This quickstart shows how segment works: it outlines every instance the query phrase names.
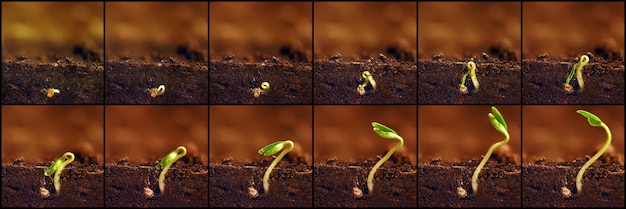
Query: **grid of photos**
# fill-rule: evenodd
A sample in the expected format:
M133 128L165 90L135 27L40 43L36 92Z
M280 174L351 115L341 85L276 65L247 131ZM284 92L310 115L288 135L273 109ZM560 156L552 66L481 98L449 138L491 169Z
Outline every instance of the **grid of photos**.
M1 207L114 207L239 208L274 207L307 208L399 207L406 208L481 207L625 207L624 150L624 84L624 2L436 2L432 1L366 2L327 2L309 1L263 2L195 1L187 2L2 2L1 37Z

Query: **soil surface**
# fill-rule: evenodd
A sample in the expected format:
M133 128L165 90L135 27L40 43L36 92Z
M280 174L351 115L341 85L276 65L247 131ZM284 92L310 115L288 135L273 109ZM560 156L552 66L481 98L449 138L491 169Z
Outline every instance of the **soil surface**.
M478 183L478 192L472 190L471 178L475 170L481 159L474 159L466 162L455 162L451 163L438 160L434 160L427 164L418 163L418 207L521 207L521 185L522 179L520 166L513 163L500 160L491 160L487 162L479 174ZM462 192L458 192L460 186L465 193L465 196L461 196Z
M576 207L608 207L623 208L625 203L624 196L624 168L623 164L597 162L587 169L583 176L583 192L578 192L576 188L576 177L581 167L589 158L583 160L578 160L566 162L548 162L541 160L523 165L523 175L522 206L527 207L563 207L567 208Z
M523 104L624 104L624 62L620 59L607 59L604 57L597 57L590 56L589 64L585 65L583 69L584 89L580 88L576 76L570 82L574 89L571 93L565 91L564 84L573 65L578 62L578 58L562 59L528 59L522 61L523 77Z
M503 60L496 58L488 58L484 57L473 59L476 64L476 75L479 82L478 90L472 83L468 75L465 81L465 85L468 89L468 93L461 93L460 88L461 80L464 73L468 71L466 65L469 60L442 59L437 58L420 60L418 62L418 104L521 104L521 68L518 62L511 60Z
M311 166L298 161L294 161L289 157L285 157L272 171L269 182L269 191L264 191L263 178L265 172L267 168L271 163L271 159L258 162L240 163L229 160L225 160L221 163L211 163L209 166L209 207L308 207L312 207L313 172Z

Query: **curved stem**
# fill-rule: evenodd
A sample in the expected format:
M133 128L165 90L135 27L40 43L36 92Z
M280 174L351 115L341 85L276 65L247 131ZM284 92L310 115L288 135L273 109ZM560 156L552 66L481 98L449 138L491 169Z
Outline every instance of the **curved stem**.
M62 163L61 163L59 167L55 173L54 182L55 189L57 193L60 193L61 188L60 179L60 175L62 172L65 166L74 161L75 157L73 153L69 152L66 152L62 157L67 159Z
M508 143L510 137L508 133L505 132L505 138L503 141L496 143L491 146L474 172L472 178L472 185L473 193L477 193L478 184L478 180L479 174L482 168L486 163L490 157L490 156L495 149L500 146Z
M397 145L387 152L387 154L376 163L371 170L368 176L367 182L368 184L368 190L370 194L371 192L372 194L374 185L373 183L374 175L379 167L391 157L393 153L399 149L403 146L403 138L398 136L397 140L401 140L400 141Z
M283 158L285 154L289 152L294 148L294 144L292 141L288 140L284 142L289 145L289 147L281 152L277 157L270 165L267 169L264 175L263 181L264 191L266 194L269 190L269 182L270 174L279 161Z
M582 166L578 173L576 178L576 182L577 192L580 193L582 192L582 185L583 185L582 181L583 175L586 169L592 164L607 150L610 145L612 136L610 130L606 124L602 123L601 124L601 125L605 130L607 134L607 139L603 147L588 161Z
M159 177L159 188L161 193L165 193L165 176L168 171L168 170L173 163L179 159L187 154L187 150L184 146L180 146L176 149L176 153L177 153L175 157L169 161L169 159L165 159L169 156L167 156L163 158L169 162L165 162L165 165L164 165ZM158 164L157 167L159 166Z

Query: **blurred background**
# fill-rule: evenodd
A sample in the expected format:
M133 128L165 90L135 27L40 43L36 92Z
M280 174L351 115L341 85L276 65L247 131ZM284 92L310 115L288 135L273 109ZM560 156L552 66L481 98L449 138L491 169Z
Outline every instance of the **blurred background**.
M439 53L443 53L445 57L466 58L473 56L479 56L484 52L492 55L498 48L507 50L517 55L518 61L520 57L521 23L521 2L418 2L418 48L419 59L428 59Z
M568 105L564 106L560 105L527 105L523 107L523 143L524 162L527 163L533 162L537 159L544 158L548 161L556 161L560 162L578 159L585 159L585 156L592 156L605 144L607 136L603 128L590 126L586 118L575 112L580 109L588 111L599 117L610 129L612 133L612 148L606 151L605 155L609 154L619 158L623 164L624 152L624 105Z
M2 163L12 162L18 158L22 158L27 162L51 162L62 156L65 152L70 151L77 155L84 155L96 160L99 164L103 163L104 142L103 137L103 106L90 106L68 105L60 106L16 105L2 105Z
M181 145L185 146L188 152L187 156L194 157L206 165L208 161L208 107L201 105L156 105L144 106L122 105L108 105L105 110L106 124L105 137L106 153L106 163L115 163L122 159L126 158L132 162L139 162L157 161L176 148Z
M494 129L488 117L492 110L490 105L423 105L418 107L418 161L421 163L426 163L436 158L440 158L443 162L467 161L473 159L481 160L491 145L505 139L504 135ZM507 148L501 145L497 150L505 151L518 160L520 160L521 147L521 105L500 105L496 107L503 117L508 127L510 138Z
M145 55L156 55L161 54L166 57L175 55L181 51L179 48L183 48L195 50L208 54L208 2L106 2L105 6L106 46L107 60L117 56L130 56L134 58Z
M240 59L245 56L255 56L265 54L267 59L274 56L280 57L281 48L292 49L308 54L310 60L312 40L312 2L210 2L210 36L209 40L211 49L211 59L221 59L222 57L235 55L235 59Z
M372 122L378 122L396 131L404 140L404 144L402 148L394 153L394 155L400 156L416 165L416 134L417 130L416 117L416 107L413 105L317 105L314 111L314 163L324 163L330 159L335 159L340 162L351 162L364 161L369 159L376 160L376 156L383 156L392 148L398 144L397 140L383 138L379 136L373 131Z
M534 58L543 53L547 53L552 57L574 57L589 52L593 52L596 56L617 53L623 61L624 55L624 1L619 2L523 2L523 17L522 21L523 39L523 44L522 48L525 58Z
M294 142L295 146L293 150L288 154L310 163L312 158L312 105L214 105L210 107L210 129L209 133L210 163L217 163L228 159L238 162L245 162L260 161L264 159L272 160L272 158L258 154L258 150L268 145L277 141L283 141L288 139Z
M72 54L74 46L81 46L87 49L96 51L99 55L103 54L104 17L103 2L6 2L2 1L2 60L13 59L17 57L23 56L29 59L39 59L44 62L56 54L64 58Z
M417 7L416 2L314 2L314 47L315 59L325 59L335 54L341 54L345 57L365 58L376 57L381 53L389 56L388 47L411 53L415 57L416 38L417 34L416 24L417 18Z

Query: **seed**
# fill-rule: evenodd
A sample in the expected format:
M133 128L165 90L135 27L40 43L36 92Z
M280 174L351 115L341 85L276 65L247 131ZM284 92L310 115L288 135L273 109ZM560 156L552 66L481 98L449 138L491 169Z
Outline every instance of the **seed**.
M154 191L148 187L144 187L144 194L146 197L146 198L150 199L154 197Z
M258 192L255 188L251 187L248 188L248 192L250 196L250 197L255 198L259 197L258 196Z
M364 195L363 194L362 190L357 187L353 187L353 194L356 198L360 198Z
M563 197L568 198L572 197L571 196L571 189L570 191L567 187L563 186L561 189L561 194L562 192Z
M47 188L41 187L40 188L40 195L45 199L49 198L50 197L50 193L49 190L45 189Z
M467 191L463 188L459 186L458 188L457 186L457 194L461 199L462 197L462 199L467 197Z

